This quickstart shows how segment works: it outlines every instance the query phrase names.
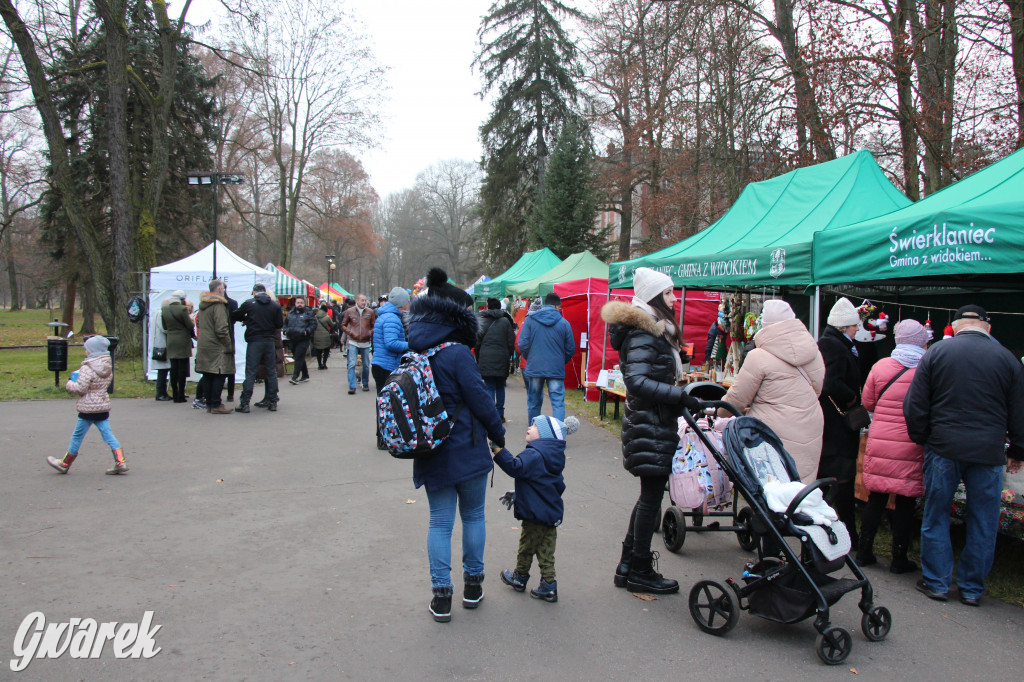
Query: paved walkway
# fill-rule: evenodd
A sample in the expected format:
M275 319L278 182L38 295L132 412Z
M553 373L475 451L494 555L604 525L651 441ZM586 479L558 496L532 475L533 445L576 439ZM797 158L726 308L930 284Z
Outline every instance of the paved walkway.
M989 599L979 608L933 602L913 591L914 578L869 568L878 603L891 609L895 623L888 641L869 644L860 632L856 593L833 607L833 622L853 632L854 648L846 664L828 669L814 654L815 633L809 622L781 627L744 613L736 629L722 639L700 633L688 614L685 594L697 579L737 577L748 556L728 534L690 535L681 554L662 553L661 570L683 584L683 593L645 602L610 584L637 483L621 467L617 437L586 423L570 438L565 521L559 532L557 562L560 602L550 605L502 586L497 573L514 562L519 525L497 499L512 483L498 470L487 508L486 599L476 612L455 608L451 624L435 624L426 610L430 597L425 547L428 508L424 492L411 485L411 464L375 451L372 394L347 395L343 365L337 363L302 386L283 384L280 411L214 417L180 404L115 399L112 422L132 470L126 477L104 476L111 459L94 429L69 475L61 476L45 465L44 456L63 454L74 420L73 401L0 403L0 605L0 679L36 680L313 679L661 680L666 679L849 679L851 667L864 679L1020 679L1024 611ZM18 626L35 610L57 623L75 618L138 622L152 609L161 653L148 660L116 660L108 643L100 660L37 660L16 676L9 668ZM509 446L519 445L525 426L525 390L513 379L508 386Z

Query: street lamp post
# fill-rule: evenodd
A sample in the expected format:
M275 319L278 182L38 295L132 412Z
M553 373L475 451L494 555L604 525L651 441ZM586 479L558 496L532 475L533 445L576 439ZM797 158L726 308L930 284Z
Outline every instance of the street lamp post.
M334 269L335 271L336 265L334 261L337 255L331 254L326 256L328 265L327 270L327 279L325 283L325 297L330 298L331 274Z
M235 173L215 171L202 173L191 173L186 176L189 185L211 186L213 193L213 214L212 218L213 236L213 278L217 278L216 258L217 252L218 230L218 185L239 185L245 182L244 177Z

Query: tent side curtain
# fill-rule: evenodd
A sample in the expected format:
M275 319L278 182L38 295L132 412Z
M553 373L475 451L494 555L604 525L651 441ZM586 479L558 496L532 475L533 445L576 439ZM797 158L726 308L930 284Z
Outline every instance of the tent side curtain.
M297 278L293 276L285 270L276 266L271 263L267 263L266 269L274 273L275 277L274 294L279 297L296 296L307 296L307 291L306 286Z
M491 297L503 297L506 292L506 286L535 278L559 264L561 260L548 247L539 250L526 253L512 266L500 275L487 282L482 282L475 286L474 297L480 299Z
M596 277L601 278L607 274L607 265L588 251L584 251L569 256L562 262L541 275L526 281L506 286L506 293L514 296L531 297L544 295L552 291L555 283Z
M983 280L998 280L988 275L1018 275L1024 272L1024 227L1020 224L1024 206L1021 191L1024 181L1024 150L1018 150L1005 158L911 205L881 216L815 235L813 246L814 269L813 280L816 284L847 283L929 278L945 279L951 286L960 275Z
M649 255L610 264L609 277L612 288L630 288L636 267L651 267L671 276L676 286L691 287L806 285L812 279L812 241L816 233L825 232L889 213L909 205L910 201L895 188L878 166L870 152L863 150L836 160L798 169L768 180L747 185L733 206L717 221L697 234Z

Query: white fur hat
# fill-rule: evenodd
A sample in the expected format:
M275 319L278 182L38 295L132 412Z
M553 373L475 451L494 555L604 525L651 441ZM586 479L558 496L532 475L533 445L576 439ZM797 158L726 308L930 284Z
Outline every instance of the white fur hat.
M827 324L838 328L842 328L854 325L859 325L861 321L860 316L856 309L850 300L845 297L838 300L831 309L827 319Z
M644 267L637 268L633 276L633 285L635 297L646 303L651 301L666 290L673 288L673 282L670 276L653 269Z
M769 299L764 302L762 313L762 325L767 326L779 322L795 318L795 314L788 303L779 299Z

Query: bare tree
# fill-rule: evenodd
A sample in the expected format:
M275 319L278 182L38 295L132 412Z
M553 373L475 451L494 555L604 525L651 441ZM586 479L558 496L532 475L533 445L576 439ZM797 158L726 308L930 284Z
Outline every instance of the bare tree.
M420 205L425 214L424 227L435 248L427 255L442 258L451 275L459 282L465 282L473 270L473 237L480 227L479 214L479 195L482 175L477 164L468 161L455 159L442 161L421 172L417 177L415 190L419 196Z

